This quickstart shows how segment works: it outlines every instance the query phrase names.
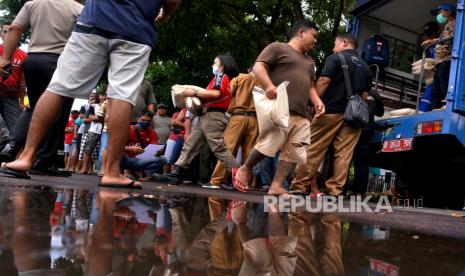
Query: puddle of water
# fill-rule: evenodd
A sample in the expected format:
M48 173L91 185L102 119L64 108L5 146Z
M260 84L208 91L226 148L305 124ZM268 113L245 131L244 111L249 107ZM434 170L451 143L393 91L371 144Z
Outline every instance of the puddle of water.
M335 214L314 214L303 212L281 214L272 209L265 213L261 204L225 200L220 198L178 197L155 195L144 195L130 196L126 193L102 190L97 192L66 189L17 189L0 190L0 275L230 275L465 275L465 241L436 237L373 225L365 225L342 219Z

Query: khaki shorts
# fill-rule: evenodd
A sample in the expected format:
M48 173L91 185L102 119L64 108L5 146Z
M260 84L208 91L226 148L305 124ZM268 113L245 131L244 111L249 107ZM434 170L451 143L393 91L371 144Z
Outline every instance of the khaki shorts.
M255 149L266 156L273 157L281 150L280 159L281 160L296 164L306 164L306 146L310 144L310 121L306 118L295 115L290 115L289 126L287 129L279 128L271 129L264 132L259 135Z
M66 97L87 99L92 91L97 85L103 73L107 63L109 63L108 74L108 81L109 83L107 93L108 98L118 99L130 102L134 107L148 63L151 47L141 44L119 39L108 39L98 35L73 32L63 52L60 56L58 61L57 68L47 89L49 91Z

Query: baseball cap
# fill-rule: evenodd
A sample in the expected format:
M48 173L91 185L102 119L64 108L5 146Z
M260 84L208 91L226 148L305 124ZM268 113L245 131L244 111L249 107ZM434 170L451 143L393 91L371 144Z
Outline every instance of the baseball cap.
M159 103L157 106L157 108L166 108L167 110L168 106L164 103Z
M447 3L445 3L436 7L431 10L431 15L436 16L439 12L441 10L447 10L453 12L457 9L456 8L455 5Z

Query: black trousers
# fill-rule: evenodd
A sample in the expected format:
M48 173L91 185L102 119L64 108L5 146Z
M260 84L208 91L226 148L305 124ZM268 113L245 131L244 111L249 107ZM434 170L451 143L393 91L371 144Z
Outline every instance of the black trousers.
M357 144L355 148L353 156L354 166L354 181L352 187L352 192L356 194L365 194L367 190L367 187L369 179L370 152L370 140L372 136L373 132L370 126L363 129L361 135Z
M447 94L449 78L450 73L451 61L446 61L441 63L440 63L435 66L435 70L433 82L432 95L432 99L431 101L433 109L437 109L442 107L442 100L444 100Z
M46 89L50 82L57 65L59 55L54 54L40 53L37 54L31 53L24 63L24 71L29 100L30 100L31 109L22 113L13 131L12 139L20 147L25 145L30 121L33 115L33 111L40 97ZM56 159L57 155L57 150L62 148L64 140L64 132L69 116L74 99L68 97L62 106L60 111L56 115L56 119L55 123L49 126L43 126L49 130L38 151L36 164L42 166L47 167L52 165Z

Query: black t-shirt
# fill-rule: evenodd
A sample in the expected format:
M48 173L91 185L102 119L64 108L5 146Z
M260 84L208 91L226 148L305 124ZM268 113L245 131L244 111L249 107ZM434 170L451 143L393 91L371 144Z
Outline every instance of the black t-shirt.
M324 102L327 114L340 114L345 112L347 101L347 96L343 71L341 62L337 54L333 54L327 58L321 74L322 77L327 77L331 79L331 81L326 91L322 97L322 101ZM351 81L352 92L355 94L360 94L363 92L369 92L372 84L372 76L371 71L366 63L360 57L356 50L346 50L341 52L344 56L348 65L349 74Z

